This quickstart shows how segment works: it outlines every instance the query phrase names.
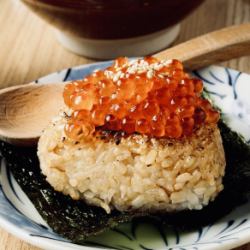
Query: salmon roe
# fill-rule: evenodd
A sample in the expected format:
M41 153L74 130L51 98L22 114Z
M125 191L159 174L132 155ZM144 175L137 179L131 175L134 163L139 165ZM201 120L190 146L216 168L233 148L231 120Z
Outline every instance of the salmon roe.
M96 71L82 80L79 80L66 84L63 95L65 104L70 108L72 112L65 128L65 132L68 137L75 140L79 140L84 137L92 135L97 130L103 130L122 131L128 134L136 133L144 134L159 138L178 138L192 134L193 130L203 124L214 124L218 122L219 118L219 113L213 109L208 100L202 98L203 83L200 79L192 78L184 72L182 63L177 60L160 61L153 57L149 57L128 62L128 58L123 57L115 60L114 64L106 69Z

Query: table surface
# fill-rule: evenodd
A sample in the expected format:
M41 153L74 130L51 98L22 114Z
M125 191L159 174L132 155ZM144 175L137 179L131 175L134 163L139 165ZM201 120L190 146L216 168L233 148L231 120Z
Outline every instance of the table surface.
M61 69L92 62L94 61L74 54L66 50L55 40L53 28L48 25L28 10L17 0L0 0L0 89L8 86L27 83L42 76ZM176 44L202 34L227 26L250 21L250 0L208 0L191 15L182 22L181 31L180 35L175 43ZM37 250L38 248L32 246L18 239L5 231L0 229L0 250ZM221 64L241 71L250 72L250 57L243 57ZM237 250L250 250L250 244L237 248Z

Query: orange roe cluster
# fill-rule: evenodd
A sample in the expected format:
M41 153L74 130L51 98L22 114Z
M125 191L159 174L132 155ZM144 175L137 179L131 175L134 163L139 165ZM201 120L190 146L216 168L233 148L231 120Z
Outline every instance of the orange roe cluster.
M184 72L182 63L177 60L160 61L153 57L148 57L141 59L130 61L126 58L122 57L115 60L114 64L106 69L96 71L82 80L73 81L65 86L63 95L65 103L72 111L65 128L66 135L72 139L79 140L84 137L92 135L95 131L102 130L122 131L127 134L138 133L160 138L177 138L190 135L194 129L204 124L214 124L218 122L219 118L219 113L213 109L208 100L202 98L203 82L199 79L191 78L188 74Z

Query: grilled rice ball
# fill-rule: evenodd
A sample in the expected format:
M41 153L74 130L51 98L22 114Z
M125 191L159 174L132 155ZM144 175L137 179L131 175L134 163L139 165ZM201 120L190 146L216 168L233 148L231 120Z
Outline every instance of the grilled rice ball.
M148 136L135 134L127 136L121 133L115 133L103 131L85 139L80 142L70 139L65 136L64 128L67 121L62 114L45 130L39 141L38 154L42 171L54 189L72 197L76 200L82 199L89 204L102 207L109 214L113 208L122 211L163 212L171 212L189 209L201 209L214 199L223 188L222 180L225 169L225 157L220 132L217 125L205 125L194 131L192 135L178 139L152 138Z

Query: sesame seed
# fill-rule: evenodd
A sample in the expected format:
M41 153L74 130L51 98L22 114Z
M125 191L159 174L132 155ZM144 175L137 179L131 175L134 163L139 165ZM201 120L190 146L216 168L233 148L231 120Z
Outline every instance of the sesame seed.
M113 76L113 81L116 82L118 81L122 73L123 72L119 71Z
M134 112L136 110L136 106L134 106L130 108L130 112Z
M76 110L73 114L74 118L75 117L77 116L79 112L77 111Z
M155 114L152 118L153 121L157 121L157 116Z
M154 64L154 69L158 71L158 70L162 69L164 65L161 63L158 63Z
M77 106L78 105L80 104L82 100L82 96L77 96L74 102Z
M171 60L162 60L162 62L164 65L165 66L166 66L172 63L173 62L172 58Z
M111 96L111 99L116 99L117 97L117 93L113 93Z
M153 70L151 70L147 71L147 75L146 73L147 78L151 79L152 78L154 73Z
M118 104L113 104L112 107L113 110L118 111L120 107Z

